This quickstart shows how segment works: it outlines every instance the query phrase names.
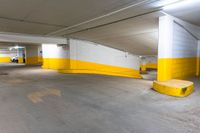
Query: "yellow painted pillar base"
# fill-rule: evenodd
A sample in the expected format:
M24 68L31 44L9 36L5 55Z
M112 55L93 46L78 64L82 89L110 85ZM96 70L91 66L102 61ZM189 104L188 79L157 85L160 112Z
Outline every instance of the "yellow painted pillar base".
M191 94L194 90L194 86L193 82L181 80L171 79L173 80L163 81L154 81L153 85L153 89L158 92L162 94L168 95L170 96L181 97L185 97Z

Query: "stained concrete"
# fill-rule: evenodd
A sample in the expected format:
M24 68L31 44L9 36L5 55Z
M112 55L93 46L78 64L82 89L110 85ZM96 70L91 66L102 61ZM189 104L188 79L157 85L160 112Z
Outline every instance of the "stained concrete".
M200 79L198 78L190 79L195 82L196 90L193 94L185 98L178 98L162 95L150 89L152 85L152 81L118 77L114 77L98 75L80 75L60 74L52 70L42 70L40 67L26 66L21 65L17 66L4 64L4 67L0 66L0 72L8 73L5 75L0 75L0 133L199 133L200 129L200 90ZM37 92L42 92L50 89L55 89L60 91L60 96L54 95L45 95L40 102L35 103L30 100L28 96Z

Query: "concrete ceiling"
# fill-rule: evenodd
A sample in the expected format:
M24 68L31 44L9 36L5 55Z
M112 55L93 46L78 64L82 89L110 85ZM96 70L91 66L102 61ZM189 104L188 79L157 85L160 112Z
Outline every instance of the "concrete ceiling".
M32 34L72 37L92 41L136 54L143 55L148 55L157 54L158 30L158 16L163 15L158 13L164 5L174 2L176 0L105 0L35 0L0 0L0 32L10 32ZM168 11L168 13L193 23L200 25L200 19L198 15L200 9L198 5L178 10L182 13L178 13L175 11Z
M199 16L200 10L200 0L186 0L184 1L170 6L163 10L165 11L165 12L183 20L199 26L200 26L200 14Z
M44 35L53 31L79 23L90 19L110 12L121 8L130 4L137 3L144 0L122 0L124 1L118 0L77 0L13 0L0 0L0 31L9 32L25 33L34 34L40 34Z
M158 33L158 19L157 19L160 14L161 13L154 13L143 16L142 16L124 21L109 25L76 33L71 35L71 37L73 37L85 40L89 40L98 43L102 44L115 48L129 52L140 55L153 55L157 54Z

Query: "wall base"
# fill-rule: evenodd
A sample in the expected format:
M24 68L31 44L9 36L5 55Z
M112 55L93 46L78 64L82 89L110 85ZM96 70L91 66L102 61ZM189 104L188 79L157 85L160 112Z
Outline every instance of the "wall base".
M126 68L117 66L113 66L109 65L95 63L83 61L76 60L64 58L44 58L43 60L43 64L42 68L47 69L52 69L57 70L62 73L71 73L96 74L110 75L115 76L119 76L135 78L142 78L139 72L139 70L135 70L130 68Z
M141 79L141 76L137 75L127 75L120 73L115 73L102 71L95 70L97 71L93 70L57 70L61 73L72 74L93 74L106 75L115 76L126 77L133 78L137 78Z

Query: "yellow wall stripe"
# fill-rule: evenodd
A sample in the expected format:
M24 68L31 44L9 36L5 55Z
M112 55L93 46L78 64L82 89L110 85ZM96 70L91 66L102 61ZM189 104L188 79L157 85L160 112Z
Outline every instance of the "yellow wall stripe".
M41 64L39 61L39 57L37 56L33 57L26 57L26 64L29 65L37 65Z
M43 58L43 64L42 68L47 69L52 69L56 70L63 69L69 69L70 67L70 60L65 58Z
M141 78L140 73L139 75L139 70L133 70L135 69L121 67L108 65L95 63L83 61L76 60L70 59L52 58L47 58L43 59L43 68L54 69L59 70L59 72L64 73L79 73L96 74L100 74L116 76L120 76L136 78Z
M147 70L148 68L151 69L157 69L158 64L148 63L146 65Z
M197 58L197 70L196 75L199 76L200 76L200 58Z
M163 81L173 79L185 79L196 75L197 69L197 58L162 58L158 60L158 81Z
M8 63L12 60L11 59L10 57L0 57L0 63Z

